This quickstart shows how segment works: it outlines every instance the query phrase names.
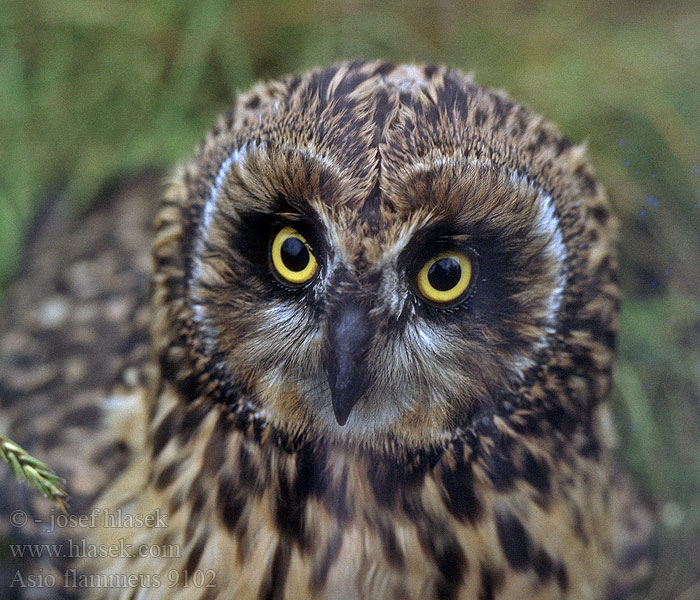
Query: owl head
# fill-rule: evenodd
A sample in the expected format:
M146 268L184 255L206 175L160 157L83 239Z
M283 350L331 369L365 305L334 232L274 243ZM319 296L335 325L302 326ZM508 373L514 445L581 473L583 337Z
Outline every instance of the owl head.
M550 406L554 420L589 410L609 391L618 295L610 246L612 223L605 199L579 147L572 146L555 128L502 94L481 88L461 73L437 67L363 62L347 63L255 87L221 118L191 161L174 175L156 224L154 293L156 351L164 375L179 387L186 402L227 405L241 426L267 429L288 436L316 436L369 446L398 442L407 446L438 444L475 425L485 415Z

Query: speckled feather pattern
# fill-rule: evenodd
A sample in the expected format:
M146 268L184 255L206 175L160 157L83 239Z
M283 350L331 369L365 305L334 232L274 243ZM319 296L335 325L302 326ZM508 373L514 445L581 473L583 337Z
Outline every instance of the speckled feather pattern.
M622 522L621 507L637 510L632 489L614 462L606 402L611 383L619 298L612 242L616 225L581 147L572 145L550 124L500 93L484 89L459 72L431 66L359 61L255 86L216 124L190 161L172 175L155 221L150 304L150 349L124 393L131 399L118 424L113 411L94 429L120 447L125 458L116 470L95 459L90 462L112 480L92 503L95 509L134 514L167 513L167 528L92 528L76 533L95 543L178 547L177 557L127 556L82 560L76 567L89 576L139 575L142 579L194 572L208 573L210 586L93 587L77 591L86 598L261 599L323 598L590 599L618 593L638 576L648 526L642 510L636 523ZM342 427L334 417L324 367L334 306L350 301L366 308L372 334L366 358L370 384ZM411 275L435 248L447 243L471 249L479 271L467 300L445 310L420 302ZM309 286L288 290L269 274L269 237L289 222L305 234L320 264L318 275Z

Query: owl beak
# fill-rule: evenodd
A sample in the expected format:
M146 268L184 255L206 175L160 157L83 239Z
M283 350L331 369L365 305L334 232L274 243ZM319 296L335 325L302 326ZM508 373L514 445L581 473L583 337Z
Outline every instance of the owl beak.
M367 309L355 303L343 303L331 315L329 323L329 349L326 361L326 370L332 398L334 414L339 425L344 426L353 408L367 389L369 382L366 365L366 357L371 335L371 329Z

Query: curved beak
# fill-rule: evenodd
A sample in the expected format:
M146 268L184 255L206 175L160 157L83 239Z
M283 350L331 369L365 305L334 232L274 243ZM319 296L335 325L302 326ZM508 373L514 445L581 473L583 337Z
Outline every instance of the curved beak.
M337 306L330 316L329 323L329 345L326 358L326 371L330 388L334 413L339 425L344 426L353 408L367 389L370 383L367 370L366 359L372 332L367 308L353 302L343 302Z

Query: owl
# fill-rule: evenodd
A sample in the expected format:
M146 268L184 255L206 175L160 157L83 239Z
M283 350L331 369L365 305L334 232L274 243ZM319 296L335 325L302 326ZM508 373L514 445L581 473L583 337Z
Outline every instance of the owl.
M618 597L647 570L650 520L616 461L607 401L615 352L619 295L612 243L616 224L581 147L573 145L544 119L457 71L438 66L393 65L378 61L344 63L252 87L217 123L189 162L177 170L162 189L148 176L113 187L77 224L61 221L50 208L35 230L21 277L11 290L0 345L2 423L7 431L66 477L72 499L69 514L54 512L24 487L4 495L3 512L22 509L31 517L9 529L13 546L60 548L53 555L13 560L2 573L10 595L99 599L451 599L455 600L596 599Z

